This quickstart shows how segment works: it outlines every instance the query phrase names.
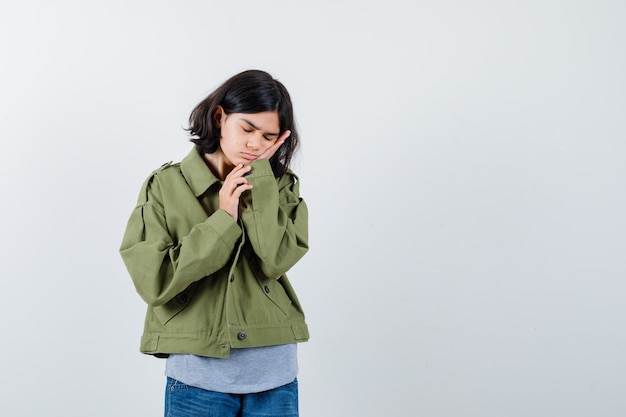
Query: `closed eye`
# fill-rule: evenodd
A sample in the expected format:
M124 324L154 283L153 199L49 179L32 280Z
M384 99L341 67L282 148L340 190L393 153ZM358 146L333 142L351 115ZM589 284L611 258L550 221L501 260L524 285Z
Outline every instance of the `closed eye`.
M256 125L249 120L243 118L239 120L246 124L241 126L244 131L248 133L250 133L255 130L261 130ZM267 132L265 132L264 138L268 140L272 140L277 138L279 137L279 133Z

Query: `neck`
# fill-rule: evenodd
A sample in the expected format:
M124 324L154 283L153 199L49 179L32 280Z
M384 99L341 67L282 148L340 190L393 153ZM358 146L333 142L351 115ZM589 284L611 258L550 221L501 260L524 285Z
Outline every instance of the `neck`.
M203 154L203 158L214 175L221 180L224 180L234 167L232 165L225 157L223 153L219 147L215 152L211 153L207 153Z

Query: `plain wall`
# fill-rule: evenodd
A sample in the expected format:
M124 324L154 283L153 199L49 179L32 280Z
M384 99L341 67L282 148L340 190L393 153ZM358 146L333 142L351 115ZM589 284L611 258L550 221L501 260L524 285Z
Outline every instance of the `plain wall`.
M0 294L2 380L0 384L1 416L161 416L165 362L137 352L145 310L118 255L120 239L144 178L164 162L181 160L191 148L184 128L193 106L228 77L249 67L267 70L284 83L292 95L304 144L294 166L310 211L310 253L289 273L308 315L312 340L300 346L301 416L555 417L626 416L626 306L625 225L626 2L602 0L482 1L198 1L27 1L4 1L0 6L1 257Z

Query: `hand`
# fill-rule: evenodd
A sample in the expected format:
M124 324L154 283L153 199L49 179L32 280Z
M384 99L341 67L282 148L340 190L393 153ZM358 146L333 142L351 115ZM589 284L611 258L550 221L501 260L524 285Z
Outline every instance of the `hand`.
M252 189L252 186L244 176L251 171L251 166L239 164L227 175L219 192L219 208L225 211L236 221L238 220L239 202L240 197L244 192Z
M278 138L274 144L268 148L265 152L260 155L257 159L270 159L275 153L278 149L285 141L291 134L291 130L287 130Z

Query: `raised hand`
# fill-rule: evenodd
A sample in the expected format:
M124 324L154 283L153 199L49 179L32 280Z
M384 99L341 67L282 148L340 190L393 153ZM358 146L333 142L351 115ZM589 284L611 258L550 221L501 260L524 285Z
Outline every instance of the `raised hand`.
M241 196L244 192L252 189L253 187L244 176L252 170L250 165L237 164L225 178L224 182L219 192L219 208L225 211L236 221L238 220L239 206L239 201ZM290 135L291 131L287 130L267 149L255 159L268 159L272 157L278 149Z
M289 136L291 134L291 130L287 130L277 139L275 143L271 146L256 159L270 159L275 153L278 149L285 141Z
M238 220L239 204L240 197L244 192L252 189L252 186L244 176L251 171L251 166L239 164L227 175L219 192L219 208L225 211L236 221Z

